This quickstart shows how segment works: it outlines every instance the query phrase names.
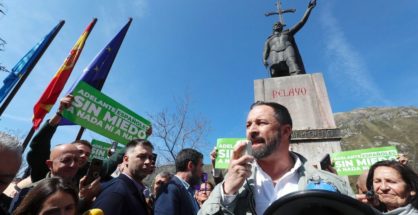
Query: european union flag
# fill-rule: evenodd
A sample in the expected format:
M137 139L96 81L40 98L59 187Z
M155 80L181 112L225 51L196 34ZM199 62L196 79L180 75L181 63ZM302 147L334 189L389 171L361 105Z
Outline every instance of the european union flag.
M128 22L112 40L106 45L104 49L99 52L93 60L84 70L82 74L72 86L70 89L70 93L75 87L79 81L83 81L87 83L100 91L101 90L106 79L120 47L122 43L132 21L131 17Z

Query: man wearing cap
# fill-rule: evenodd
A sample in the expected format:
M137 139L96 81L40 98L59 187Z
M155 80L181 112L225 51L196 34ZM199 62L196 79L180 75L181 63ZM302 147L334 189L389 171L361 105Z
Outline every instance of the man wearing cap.
M266 209L275 201L285 195L297 191L311 188L318 189L323 189L347 195L354 196L353 192L347 183L333 174L322 170L318 170L307 164L307 160L302 156L289 150L290 139L292 130L292 120L288 111L285 107L279 104L270 102L256 102L251 107L247 118L246 127L246 134L248 141L240 141L235 146L228 170L228 172L223 182L217 185L212 192L209 198L203 205L198 214L263 214ZM252 144L252 155L243 154L247 144Z

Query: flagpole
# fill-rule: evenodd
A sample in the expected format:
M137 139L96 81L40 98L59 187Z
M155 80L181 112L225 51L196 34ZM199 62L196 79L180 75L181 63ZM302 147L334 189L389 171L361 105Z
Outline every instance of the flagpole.
M81 138L84 132L85 128L81 126L80 127L80 128L76 138L76 142L77 140L81 140Z
M35 132L35 129L32 125L31 129L27 135L23 143L22 144L22 154L24 153L25 149L27 146L29 142L32 138Z
M103 81L98 83L96 89L100 91L101 91L102 88L106 79L107 79L108 73L106 73L104 77ZM76 141L81 139L82 136L85 130L85 128L81 126L80 127L79 131L76 137ZM125 26L128 30L130 26L132 22L132 18L130 17L127 24ZM110 68L113 63L113 60L111 65L110 63L109 71L110 69ZM127 31L127 30L126 30L125 35Z
M26 71L23 75L16 84L16 85L12 90L3 103L0 107L0 116L1 116L13 98L20 88L21 86L29 75L32 70L35 66L53 40L60 30L64 24L66 22L63 20L61 20L58 25L58 27L56 31L51 35L51 39L48 41L47 42L45 47L34 60L34 62L28 67L27 72Z

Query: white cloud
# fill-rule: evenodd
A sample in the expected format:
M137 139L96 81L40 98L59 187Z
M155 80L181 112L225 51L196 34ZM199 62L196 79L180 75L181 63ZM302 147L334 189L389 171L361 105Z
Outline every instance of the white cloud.
M147 12L147 6L148 8L147 0L130 0L126 5L126 3L122 1L118 1L119 5L122 5L126 10L128 12L131 14L132 18L140 18L144 16Z
M376 85L367 68L367 65L360 52L350 44L333 13L332 12L332 5L328 3L323 5L324 7L323 13L321 13L320 20L322 26L324 30L323 33L325 37L326 54L330 63L328 68L330 77L344 89L344 91L349 92L354 96L362 100L369 105L377 103L375 102L386 104L384 105L389 105L390 101L383 97L381 91Z

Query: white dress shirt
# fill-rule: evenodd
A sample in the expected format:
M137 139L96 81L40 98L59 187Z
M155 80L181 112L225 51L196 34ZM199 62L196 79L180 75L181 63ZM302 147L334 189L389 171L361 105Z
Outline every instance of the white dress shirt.
M291 154L295 162L294 166L278 180L277 180L275 186L273 181L269 175L263 171L261 167L255 162L251 165L256 165L256 170L254 192L254 198L256 206L255 210L258 215L264 214L265 210L276 200L283 196L292 192L298 191L298 187L299 175L297 171L302 165L301 160L295 155ZM221 186L221 200L222 204L226 206L232 202L236 197L236 195L228 195L224 194L223 186Z
M270 176L261 169L255 161L255 163L257 170L255 178L254 196L257 214L264 214L265 210L276 200L283 196L292 192L298 191L298 187L299 175L297 170L302 164L300 160L297 156L293 156L295 164L291 170L283 175L278 181L274 184Z

